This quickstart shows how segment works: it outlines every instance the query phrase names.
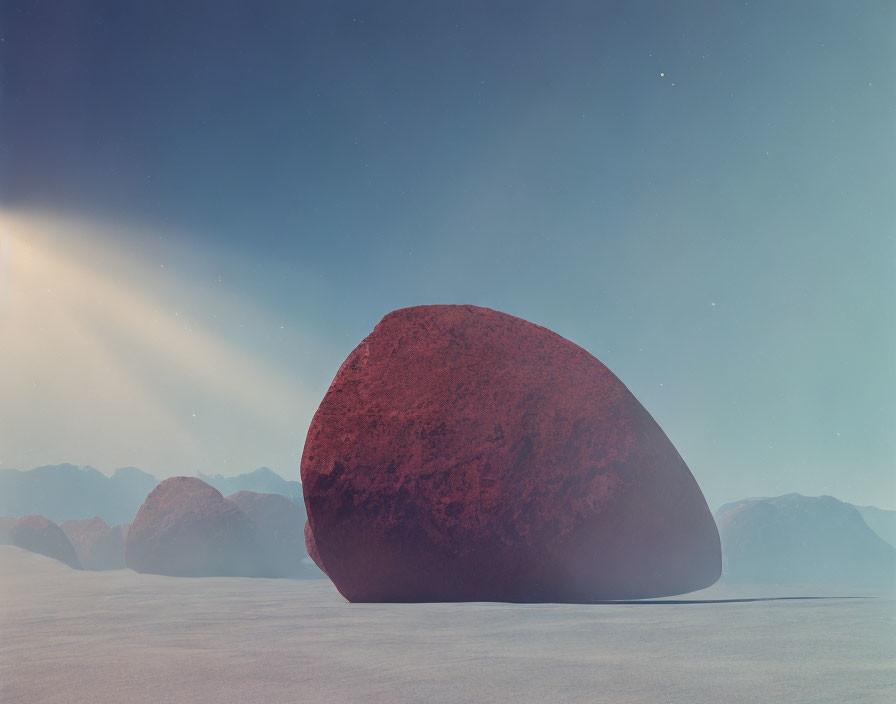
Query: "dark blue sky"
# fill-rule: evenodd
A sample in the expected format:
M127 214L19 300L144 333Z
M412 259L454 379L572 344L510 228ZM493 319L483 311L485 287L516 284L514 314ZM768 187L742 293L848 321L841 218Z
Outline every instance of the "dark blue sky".
M232 348L286 373L287 382L319 399L345 355L389 309L423 303L467 302L496 308L550 327L594 353L622 379L658 420L691 467L713 507L741 496L796 491L894 507L896 350L894 215L894 7L888 2L235 3L9 2L2 9L2 207L18 213L46 213L98 223L91 243L146 265L133 285L170 315L191 315ZM223 427L248 450L227 468L213 452L201 467L149 454L121 460L163 475L193 469L231 473L265 463L293 478L312 405L296 413L298 435L273 439L240 434L238 414L195 432L196 444L216 444ZM17 466L67 460L104 466L106 452L59 444L50 452L23 446L10 454ZM273 320L269 331L232 314L234 297ZM138 361L107 340L137 377L159 378L154 360ZM55 245L68 255L87 246L63 230ZM180 397L160 400L176 415L192 405ZM205 396L192 406L216 405Z

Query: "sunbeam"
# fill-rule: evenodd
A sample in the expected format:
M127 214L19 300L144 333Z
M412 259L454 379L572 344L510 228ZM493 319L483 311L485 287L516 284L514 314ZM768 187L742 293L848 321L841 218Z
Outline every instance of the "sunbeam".
M0 376L0 447L23 448L22 437L29 437L29 448L48 443L44 457L84 457L96 462L97 451L108 465L145 463L163 474L197 468L205 471L244 462L249 468L256 459L284 457L297 452L303 437L297 432L314 406L294 375L258 360L181 311L174 311L130 279L127 286L120 280L139 266L122 252L100 251L83 239L83 224L30 214L4 214L0 244L0 362L7 373ZM55 245L74 230L84 255L80 258ZM54 438L41 438L40 427L55 427ZM16 463L16 455L0 457L6 467Z

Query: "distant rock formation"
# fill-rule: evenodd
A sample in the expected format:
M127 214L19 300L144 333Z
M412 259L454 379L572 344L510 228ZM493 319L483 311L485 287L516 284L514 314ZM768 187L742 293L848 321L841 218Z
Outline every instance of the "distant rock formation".
M101 518L95 517L91 519L81 519L64 522L60 527L74 547L82 567L86 570L109 570L125 568L125 541L128 525L109 527Z
M252 472L230 477L225 477L219 474L212 476L198 473L198 478L217 489L224 495L233 494L244 490L258 493L277 494L285 497L295 504L301 504L304 512L304 505L300 483L296 481L288 481L267 467L262 467Z
M807 497L796 493L772 498L747 499L722 506L716 515L722 542L723 574L726 581L757 583L814 583L868 585L896 585L896 549L871 530L855 507L829 496Z
M141 503L158 482L154 477L133 467L118 469L110 478L91 467L80 467L69 464L39 467L28 471L0 469L0 514L16 517L31 514L43 515L57 522L96 516L113 525L132 521Z
M75 569L81 569L82 567L74 549L67 537L56 524L43 516L37 515L30 515L17 520L9 530L10 543L26 550L47 556L60 561Z
M258 541L253 523L237 505L225 499L220 492L196 477L174 477L161 482L146 498L128 532L126 543L126 565L138 572L187 577L216 576L257 576L267 572L264 552Z
M582 601L641 598L685 593L711 585L719 576L721 565L718 531L698 485L665 433L617 377L587 351L541 326L486 308L447 305L410 308L389 313L343 363L311 422L300 468L311 530L322 564L340 592L351 601Z
M896 547L896 511L882 509L872 506L854 506L858 511L871 529L892 546Z
M322 575L311 563L306 554L303 526L306 520L304 506L297 506L281 495L242 491L224 499L216 489L196 478L180 477L165 480L150 494L127 533L125 545L126 564L137 571L175 576L230 576L314 578Z
M0 545L5 545L12 544L10 533L11 529L18 519L9 517L0 517Z
M308 568L302 561L306 556L304 533L304 526L306 519L304 506L298 506L279 494L258 493L243 490L226 498L235 504L253 521L259 544L263 552L266 565L265 576L297 578L310 575Z

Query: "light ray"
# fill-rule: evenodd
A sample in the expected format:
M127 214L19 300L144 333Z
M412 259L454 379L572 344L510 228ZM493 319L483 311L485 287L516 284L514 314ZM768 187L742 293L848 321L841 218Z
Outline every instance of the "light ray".
M248 463L242 470L264 462L266 457L294 455L300 439L296 434L313 410L313 402L301 386L295 371L279 369L266 360L259 360L188 316L170 309L137 284L129 286L119 280L129 270L122 252L108 253L90 264L69 254L64 247L53 247L54 239L69 236L64 222L39 216L4 213L0 246L0 433L5 466L41 451L35 445L46 442L46 460L100 462L100 456L113 465L148 463L167 466L155 469L162 475L194 467L207 471L231 459ZM94 248L86 245L83 252L96 254ZM73 222L70 231L81 232Z

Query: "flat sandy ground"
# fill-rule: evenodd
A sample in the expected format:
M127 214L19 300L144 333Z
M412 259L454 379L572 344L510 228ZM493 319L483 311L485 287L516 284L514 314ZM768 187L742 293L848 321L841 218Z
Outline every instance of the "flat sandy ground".
M58 562L8 546L0 546L0 703L126 703L433 702L602 702L699 703L896 702L896 602L888 597L873 598L636 605L525 605L499 604L355 605L346 603L327 580L182 579L140 575L128 570L98 573L73 571ZM782 589L716 587L681 598L706 599L833 593L816 587ZM836 590L853 595L861 590Z

